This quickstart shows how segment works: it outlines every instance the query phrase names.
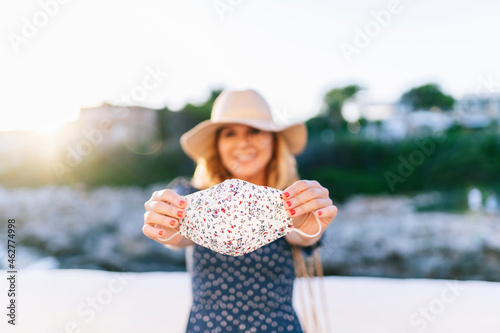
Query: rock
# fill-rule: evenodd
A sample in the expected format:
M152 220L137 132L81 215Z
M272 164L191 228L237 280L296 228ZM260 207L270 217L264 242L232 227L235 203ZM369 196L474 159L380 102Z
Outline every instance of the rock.
M329 274L410 278L475 279L500 281L500 222L496 217L453 214L441 212L417 212L415 206L439 200L439 194L431 193L413 197L395 196L355 196L339 207L338 216L325 233L321 250L325 272ZM36 260L25 260L24 265L39 263L40 267L80 268L99 269L114 271L175 271L185 270L185 251L171 250L145 237L142 233L144 202L149 199L153 191L165 188L165 184L156 184L144 189L135 187L85 189L84 187L54 186L8 189L0 187L0 219L16 218L16 240L18 253L27 253Z

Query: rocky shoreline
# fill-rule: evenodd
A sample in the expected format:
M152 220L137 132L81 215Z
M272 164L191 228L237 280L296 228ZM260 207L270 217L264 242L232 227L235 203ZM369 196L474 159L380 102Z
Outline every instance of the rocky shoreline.
M325 236L325 245L321 251L326 273L343 275L396 277L401 278L428 278L500 281L500 217L469 214L456 214L440 212L416 212L415 205L418 201L432 199L432 193L413 198L388 196L368 197L362 196L353 198L340 208L334 225Z
M321 252L325 274L336 275L411 278L429 278L500 281L500 217L436 212L417 212L415 206L423 200L433 200L434 194L423 194L412 198L400 196L355 196L339 207L339 214L325 235ZM144 189L136 187L119 188L103 187L88 189L83 187L51 186L39 188L21 188L9 189L0 187L0 218L4 220L15 218L17 227L18 260L19 268L76 268L139 272L156 271L185 271L185 251L170 250L146 238L141 231L144 210L143 205L153 191L164 188L165 184L157 184Z

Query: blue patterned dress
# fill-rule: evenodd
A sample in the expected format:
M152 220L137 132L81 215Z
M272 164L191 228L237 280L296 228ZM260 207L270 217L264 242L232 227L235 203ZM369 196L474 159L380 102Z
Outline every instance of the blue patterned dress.
M192 288L193 302L186 332L303 332L296 314L292 306L293 285L295 274L290 246L283 237L248 254L236 257L220 254L202 246L194 244L192 259L188 261L188 269L192 277ZM187 195L197 190L186 181L177 181L171 186L178 194Z

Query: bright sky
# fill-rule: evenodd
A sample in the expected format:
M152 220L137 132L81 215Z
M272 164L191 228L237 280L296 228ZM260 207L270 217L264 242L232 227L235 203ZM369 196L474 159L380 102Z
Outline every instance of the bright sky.
M255 89L261 92L274 108L287 111L298 119L309 117L319 112L322 97L329 89L352 83L360 84L367 88L367 99L377 102L393 102L408 88L433 81L441 84L444 90L456 97L473 91L484 77L500 82L499 56L500 4L497 0L391 0L387 1L287 0L193 0L189 1L155 0L132 1L128 0L39 0L12 1L0 0L0 130L17 129L50 129L76 117L80 107L91 107L105 102L140 105L156 108L167 106L176 110L188 102L198 102L207 99L210 88ZM341 49L342 43L359 47L348 62ZM359 36L358 29L370 31L369 41ZM378 23L373 12L391 13L390 19L381 14Z

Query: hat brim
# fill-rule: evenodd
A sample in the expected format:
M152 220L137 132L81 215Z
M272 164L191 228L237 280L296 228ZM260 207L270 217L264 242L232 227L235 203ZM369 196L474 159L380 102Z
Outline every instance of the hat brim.
M180 139L181 146L184 152L196 162L201 157L205 157L206 153L213 149L216 131L221 127L227 124L238 124L245 125L266 131L281 133L283 136L292 154L297 155L303 151L307 142L307 129L304 123L297 124L287 127L277 127L266 122L247 120L243 122L236 119L227 119L226 121L214 123L210 120L203 121L187 132L182 135Z

